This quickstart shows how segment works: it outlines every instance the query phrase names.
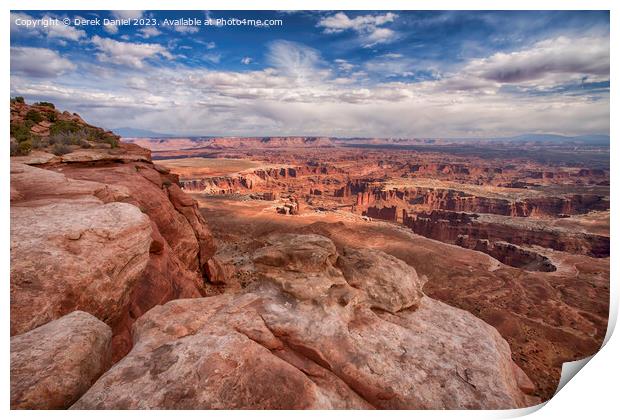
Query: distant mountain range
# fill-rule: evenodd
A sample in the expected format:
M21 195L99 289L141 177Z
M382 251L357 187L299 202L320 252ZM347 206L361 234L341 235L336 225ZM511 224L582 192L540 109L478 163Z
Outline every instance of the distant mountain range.
M475 140L485 140L511 142L552 142L557 143L561 142L584 143L595 145L610 145L610 135L596 134L573 136L568 136L553 134L538 134L530 133L515 136L487 138L446 138L443 140L456 140L460 141ZM122 127L111 130L122 137L131 138L131 137L142 138L179 138L182 136L156 132L148 130L128 127ZM432 143L434 139L426 139L426 141ZM400 141L392 139L391 142L396 143ZM401 139L400 142L406 142L406 139ZM354 139L338 139L345 141ZM375 139L376 142L382 139ZM211 136L201 136L207 138ZM268 138L277 138L273 136Z
M576 136L567 136L551 134L523 134L518 136L494 138L493 140L515 141L553 142L575 142L593 144L609 145L610 141L610 135L595 134Z
M171 134L160 133L148 130L134 128L128 127L122 127L111 130L122 137L142 137L161 138L178 137Z

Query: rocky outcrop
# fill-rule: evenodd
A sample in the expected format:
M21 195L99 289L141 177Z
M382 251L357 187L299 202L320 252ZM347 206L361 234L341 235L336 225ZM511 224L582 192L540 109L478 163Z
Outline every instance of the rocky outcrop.
M342 255L338 260L338 265L350 286L363 290L367 293L371 307L392 313L405 309L418 306L423 296L422 289L425 281L419 279L416 271L401 260L381 251L371 251L367 249L356 249L348 247L343 250Z
M214 252L215 248L210 232L194 200L185 194L174 182L174 176L148 163L125 163L118 162L101 164L94 166L68 165L61 167L63 173L77 180L98 180L108 185L125 190L129 196L123 200L137 207L150 219L151 235L148 263L137 279L126 307L121 313L122 320L114 326L114 359L117 360L129 351L131 344L130 332L132 323L140 316L154 306L173 299L201 297L212 293L205 287L205 279L208 275L207 262Z
M477 241L483 239L492 242L507 242L517 245L535 245L561 251L603 258L609 256L610 248L610 240L608 236L573 231L558 227L552 227L545 223L522 222L508 217L492 215L484 215L436 210L431 212L422 212L415 215L404 214L403 224L412 229L415 233L444 242L454 243L471 248L475 248ZM465 242L462 237L468 237Z
M118 149L111 149L107 158L97 160L97 154L81 153L81 158L64 161L56 157L48 159L42 152L32 156L13 158L16 162L29 159L30 165L14 163L11 175L11 312L11 334L22 333L76 309L84 310L100 318L113 328L113 359L118 360L131 349L130 329L134 320L154 306L178 298L200 297L210 294L204 280L208 275L207 263L215 249L211 235L195 203L175 184L176 176L148 161L150 153L134 145L120 145ZM118 155L122 150L128 154Z
M13 201L11 211L11 335L23 333L77 309L84 310L111 324L118 320L122 308L128 303L131 290L148 263L151 232L149 220L138 208L129 204L111 201L127 197L126 191L95 182L70 180L61 174L16 163L11 169L12 188L20 194L20 199Z
M269 237L247 263L253 265L255 281L244 289L244 293L232 293L201 299L177 300L154 308L135 322L133 334L135 343L131 352L98 380L71 408L78 409L109 408L255 408L509 408L536 403L536 399L526 395L523 390L531 391L532 384L511 360L508 345L493 328L467 313L423 296L420 282L414 270L394 258L364 250L348 250L339 255L330 239L317 235L277 234ZM366 258L384 265L387 271L382 272L366 264Z
M513 199L481 196L453 189L437 188L425 188L383 189L378 187L357 193L356 207L379 216L375 218L386 219L382 214L395 204L406 205L414 205L418 210L431 211L435 210L494 214L515 217L560 217L571 215L584 214L594 210L609 210L609 200L602 196L594 194L568 194L556 196L547 196ZM389 202L385 207L379 207L374 204L381 201ZM375 217L369 213L368 217Z
M510 243L501 241L493 242L483 239L479 239L475 240L475 245L467 236L462 236L457 239L456 244L468 248L483 252L488 254L504 264L530 271L552 272L557 270L557 267L545 256L531 250L526 249Z
M11 394L11 409L55 409L66 408L75 402L110 365L110 345L112 333L108 326L91 315L81 311L76 311L25 333L11 337L11 361L10 372Z

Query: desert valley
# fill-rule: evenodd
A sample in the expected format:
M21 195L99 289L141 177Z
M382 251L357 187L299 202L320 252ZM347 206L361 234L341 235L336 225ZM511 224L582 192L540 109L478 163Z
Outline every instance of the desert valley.
M87 123L77 114L56 110L52 104L11 101L12 156L11 163L11 408L270 408L502 409L533 406L554 396L563 363L593 355L600 347L606 331L609 306L609 143L599 139L538 137L483 139L276 137L123 138Z

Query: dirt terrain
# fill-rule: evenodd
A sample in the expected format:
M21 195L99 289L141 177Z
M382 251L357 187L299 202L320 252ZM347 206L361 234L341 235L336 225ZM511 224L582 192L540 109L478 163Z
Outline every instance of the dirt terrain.
M532 406L554 395L562 362L583 358L599 350L606 329L609 298L609 171L597 151L553 153L553 163L514 156L514 146L493 145L493 158L479 156L482 149L448 142L371 140L356 145L349 140L318 138L212 138L196 146L192 139L157 140L153 151L118 137L50 104L29 105L15 100L11 108L11 408L18 409L501 409Z
M153 153L159 164L180 175L180 186L196 199L213 232L219 249L214 257L219 275L239 277L231 283L245 285L244 272L236 269L241 257L273 232L317 233L331 238L339 249L349 246L376 248L407 262L428 280L423 289L430 296L468 311L494 326L510 344L513 359L536 384L535 395L547 400L555 391L563 362L582 358L597 351L606 331L609 285L609 171L598 159L575 164L576 156L563 149L551 165L526 158L514 158L511 146L501 157L501 146L493 145L497 158L481 159L476 148L469 157L464 146L455 155L453 143L442 154L435 143L428 152L417 143L418 150L384 148L377 139L373 148L337 147L323 148L228 148L224 151L206 147ZM204 165L195 165L196 158L169 159L176 155L203 156ZM262 162L261 167L239 169L241 162ZM208 177L203 174L216 166L218 172Z

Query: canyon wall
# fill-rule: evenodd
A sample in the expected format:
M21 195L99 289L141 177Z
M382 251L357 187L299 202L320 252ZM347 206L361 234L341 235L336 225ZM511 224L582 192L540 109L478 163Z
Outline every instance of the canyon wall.
M403 217L403 224L418 234L445 242L458 244L473 249L479 239L487 240L491 242L503 241L519 245L535 245L560 251L597 257L609 257L610 245L609 237L598 235L551 228L544 225L540 226L511 223L500 216L496 218L476 214L434 210L428 213L422 212L411 216L405 213Z
M19 334L76 310L84 310L104 320L113 329L112 347L114 360L118 360L131 349L131 326L137 318L154 306L176 298L199 297L212 293L205 284L207 262L215 249L210 232L194 201L181 190L167 170L151 163L149 152L134 145L123 146L113 154L82 151L67 154L60 157L40 152L15 159L11 169L11 229L12 251L11 280L11 334ZM103 276L105 282L92 282L96 276Z

